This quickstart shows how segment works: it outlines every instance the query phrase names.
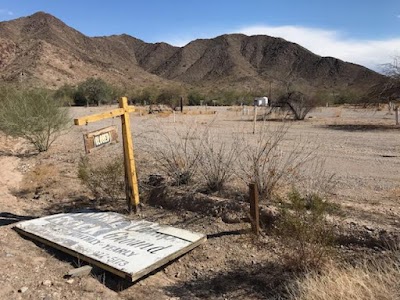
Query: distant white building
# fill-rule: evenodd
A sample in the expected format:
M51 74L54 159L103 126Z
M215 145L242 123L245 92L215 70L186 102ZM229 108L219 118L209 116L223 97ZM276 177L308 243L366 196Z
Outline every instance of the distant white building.
M268 106L269 104L269 102L268 97L258 97L254 99L254 106Z

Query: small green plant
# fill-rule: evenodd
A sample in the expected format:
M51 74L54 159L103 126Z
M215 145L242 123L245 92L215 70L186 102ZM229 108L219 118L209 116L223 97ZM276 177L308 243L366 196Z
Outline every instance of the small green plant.
M289 203L282 203L280 211L280 219L276 227L276 232L283 240L287 247L287 251L282 255L288 265L293 268L299 270L319 268L328 257L332 250L331 246L333 242L333 229L326 220L326 216L329 204L316 194L309 195L304 198L297 190L293 189L288 195Z
M122 198L124 193L124 166L121 160L115 159L97 166L90 162L87 157L82 157L78 165L78 177L81 181L93 194L97 200L107 200L114 201Z

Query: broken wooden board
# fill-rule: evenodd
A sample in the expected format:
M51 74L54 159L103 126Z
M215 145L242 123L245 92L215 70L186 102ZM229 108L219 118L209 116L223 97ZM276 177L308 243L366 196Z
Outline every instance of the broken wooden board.
M135 281L191 250L207 240L205 235L142 220L130 220L123 215L111 212L83 212L81 213L64 213L21 222L16 225L15 229L22 234L36 240L100 267L119 276Z

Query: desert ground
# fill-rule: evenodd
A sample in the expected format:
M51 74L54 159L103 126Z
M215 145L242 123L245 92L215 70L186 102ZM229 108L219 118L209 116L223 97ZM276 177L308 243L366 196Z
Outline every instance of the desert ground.
M280 255L282 243L264 228L261 237L255 238L248 230L251 224L244 222L228 222L220 216L195 211L167 209L146 202L146 192L142 196L142 205L138 214L129 216L135 219L144 219L208 234L208 241L192 251L136 283L131 285L106 272L99 270L86 277L65 280L64 275L71 269L84 263L51 248L25 238L12 229L16 222L42 216L84 208L112 209L126 214L124 199L115 204L99 203L80 182L77 176L77 166L84 153L82 134L110 125L120 126L120 120L116 118L81 126L71 126L54 144L49 151L37 154L22 140L0 135L0 283L0 299L229 299L275 299L284 294L286 285L294 279L295 274L283 271ZM334 175L335 185L327 199L340 207L340 214L331 217L345 229L378 240L383 237L400 236L400 176L400 144L399 139L400 127L395 126L394 115L388 113L387 109L345 107L324 107L313 110L304 121L289 122L282 146L283 153L289 151L294 143L303 143L303 149L324 160L324 171ZM145 182L147 175L159 172L143 151L154 130L161 128L171 137L193 125L200 129L208 126L221 135L221 139L229 140L239 133L251 137L253 128L252 116L226 107L209 107L215 114L198 113L205 108L192 108L193 114L132 114L131 121L139 179ZM348 260L379 256L387 250L378 243L353 243L349 240L335 247L337 258ZM100 162L106 158L121 154L122 143L109 145L90 154L91 158ZM83 108L69 108L72 118L109 110L110 106ZM281 126L281 120L265 121L260 119L257 123L257 130L263 130L264 126ZM246 183L232 182L232 186L245 193ZM313 176L309 169L305 176ZM212 195L216 197L229 197L226 195Z

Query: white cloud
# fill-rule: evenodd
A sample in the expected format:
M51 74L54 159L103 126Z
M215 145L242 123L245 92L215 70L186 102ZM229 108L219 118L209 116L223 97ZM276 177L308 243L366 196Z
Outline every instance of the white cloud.
M0 9L0 15L14 16L13 15L15 14L11 11L6 9Z
M242 33L248 35L266 35L283 38L289 41L294 42L315 53L322 56L332 56L347 61L363 65L375 70L380 71L381 65L392 61L394 56L400 55L400 35L398 38L378 39L353 39L347 37L339 31L315 28L289 25L285 26L269 26L261 25L259 26L250 26L237 29L226 33ZM172 45L181 46L186 44L191 40L198 38L207 38L224 33L203 34L193 38L185 37L176 38L169 41Z

